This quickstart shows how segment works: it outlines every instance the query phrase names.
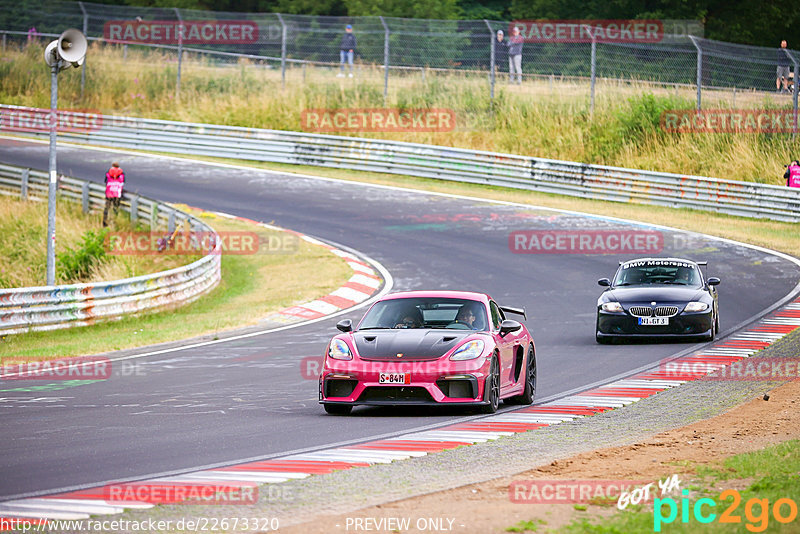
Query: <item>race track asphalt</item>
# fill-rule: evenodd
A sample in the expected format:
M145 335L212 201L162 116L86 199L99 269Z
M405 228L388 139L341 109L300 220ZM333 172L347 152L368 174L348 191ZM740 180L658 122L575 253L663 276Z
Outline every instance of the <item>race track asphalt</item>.
M330 180L322 180L136 155L58 146L59 173L100 182L112 159L119 161L127 176L127 190L157 198L264 221L350 247L382 263L394 275L394 290L425 289L461 289L487 292L502 304L527 308L527 325L537 342L540 400L665 359L694 345L690 343L641 343L600 347L594 340L595 303L601 289L596 279L612 275L619 261L638 254L515 254L509 248L509 233L518 230L643 230L647 228L592 217ZM130 360L133 373L81 386L30 391L19 381L0 381L0 499L78 486L134 478L257 457L280 456L294 451L406 431L424 426L449 424L469 415L459 410L358 408L351 417L327 416L317 402L317 379L303 376L300 363L305 356L320 356L338 318L279 332ZM707 275L719 276L722 332L756 315L792 291L800 278L798 267L790 261L753 249L665 230L661 254L708 260ZM0 162L46 169L47 145L0 138ZM362 310L343 317L360 318ZM120 323L120 335L126 335L124 323Z

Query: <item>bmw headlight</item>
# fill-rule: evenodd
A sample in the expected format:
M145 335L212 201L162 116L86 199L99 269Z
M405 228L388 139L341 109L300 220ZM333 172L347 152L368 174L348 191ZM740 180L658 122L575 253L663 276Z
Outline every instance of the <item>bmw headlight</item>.
M687 304L684 310L686 312L701 312L707 310L709 307L709 305L705 303L697 301L692 301Z
M451 355L450 360L471 360L480 357L483 352L485 345L482 340L473 340L464 344Z
M618 302L607 302L600 306L601 310L608 312L617 313L623 312L623 306Z
M352 360L353 356L347 344L343 340L339 339L334 339L331 343L329 347L328 353L329 357L339 360Z

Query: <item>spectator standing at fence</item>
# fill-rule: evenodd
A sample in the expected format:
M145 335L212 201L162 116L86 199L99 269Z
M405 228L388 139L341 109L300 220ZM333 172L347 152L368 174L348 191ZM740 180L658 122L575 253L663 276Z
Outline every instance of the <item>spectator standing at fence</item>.
M356 38L352 31L352 26L348 24L345 28L345 32L341 39L340 48L340 72L336 77L344 77L345 61L349 64L350 70L349 77L353 77L354 54L356 47Z
M522 77L522 51L524 39L520 34L520 27L513 27L512 34L508 44L509 66L509 81L512 82L516 72L517 83L521 85Z
M800 187L800 162L797 161L799 160L795 160L787 166L786 171L784 175L786 182L787 187Z
M791 61L787 49L787 40L782 40L780 46L777 52L777 67L776 88L776 92L783 93L789 92L788 87L789 73Z
M107 172L105 176L106 187L105 192L106 200L103 215L103 227L108 227L108 212L113 205L114 215L116 215L120 205L125 179L124 173L117 162L113 162L111 167Z
M495 65L499 71L502 69L502 65L504 65L508 56L508 41L504 40L504 34L503 30L497 30L496 39L493 43L495 55Z

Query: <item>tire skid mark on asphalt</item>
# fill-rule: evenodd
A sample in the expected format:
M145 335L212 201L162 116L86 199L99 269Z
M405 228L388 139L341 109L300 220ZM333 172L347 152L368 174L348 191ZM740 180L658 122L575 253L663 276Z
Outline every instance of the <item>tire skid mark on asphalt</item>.
M485 442L565 422L579 422L581 418L601 413L633 403L689 381L698 380L716 371L753 355L800 327L800 297L745 329L702 350L668 361L672 370L660 368L646 371L560 399L441 428L405 434L391 438L271 459L122 484L133 487L148 485L170 488L179 487L228 487L235 489L262 483L275 484L336 471L392 462ZM153 500L115 502L106 500L104 487L12 501L0 502L0 520L29 521L32 526L49 519L86 519L91 514L115 514L127 509L145 509L159 504Z

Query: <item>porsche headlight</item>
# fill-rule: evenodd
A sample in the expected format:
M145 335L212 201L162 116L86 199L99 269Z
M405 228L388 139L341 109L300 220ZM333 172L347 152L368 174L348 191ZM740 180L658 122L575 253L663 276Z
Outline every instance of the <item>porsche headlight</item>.
M464 344L451 355L450 360L471 360L480 357L483 352L485 345L482 340L473 340Z
M623 306L618 302L607 302L600 306L601 310L608 312L617 313L623 312Z
M684 310L686 312L701 312L707 310L709 307L709 305L705 303L697 301L692 301L687 304Z
M352 360L353 356L347 344L343 340L339 339L334 339L330 344L328 352L328 356L334 359L341 360Z

